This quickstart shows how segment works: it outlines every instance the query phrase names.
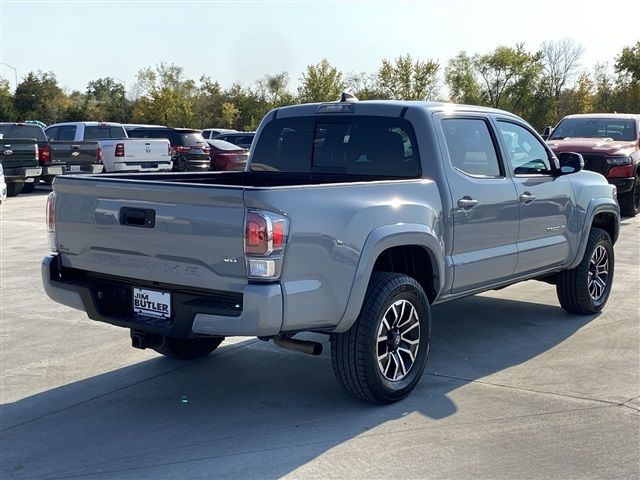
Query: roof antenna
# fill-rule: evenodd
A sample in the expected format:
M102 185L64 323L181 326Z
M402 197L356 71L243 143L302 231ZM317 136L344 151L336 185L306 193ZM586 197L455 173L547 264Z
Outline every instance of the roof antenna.
M358 98L353 94L349 92L345 91L343 91L340 98L339 102L358 102Z

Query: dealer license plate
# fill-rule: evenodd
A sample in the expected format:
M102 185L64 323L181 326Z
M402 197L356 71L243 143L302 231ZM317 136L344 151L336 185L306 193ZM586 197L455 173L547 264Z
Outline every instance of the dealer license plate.
M133 287L133 308L135 313L161 318L169 318L171 315L171 294L166 292L137 288Z

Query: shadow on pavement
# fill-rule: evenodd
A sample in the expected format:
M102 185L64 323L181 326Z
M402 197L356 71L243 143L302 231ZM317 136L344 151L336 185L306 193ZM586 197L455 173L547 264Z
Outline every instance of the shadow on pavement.
M260 341L246 341L241 349L231 345L202 360L189 363L159 358L47 391L2 407L2 478L50 478L101 474L107 478L143 478L203 476L203 464L207 468L205 476L247 478L282 477L338 445L384 423L415 413L439 420L458 413L448 394L466 383L522 363L557 345L595 318L568 316L559 307L478 296L434 307L433 344L426 373L412 396L391 406L373 406L356 401L341 391L334 379L328 355L313 357L276 349Z

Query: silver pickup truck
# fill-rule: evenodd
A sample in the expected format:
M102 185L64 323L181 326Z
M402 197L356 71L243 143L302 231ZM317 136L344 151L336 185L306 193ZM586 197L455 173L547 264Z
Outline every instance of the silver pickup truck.
M570 153L555 155L525 121L507 112L477 107L418 102L342 101L333 103L300 105L275 109L261 121L245 172L88 176L58 177L48 201L47 217L52 253L43 259L42 274L46 292L55 301L86 312L91 319L131 329L132 345L183 359L209 355L226 336L257 336L288 348L317 355L323 344L294 337L305 330L330 335L333 367L339 383L352 395L370 402L389 403L403 398L413 390L424 371L430 344L430 305L531 279L555 283L561 307L573 314L593 314L603 308L611 291L614 269L614 244L619 232L619 212L614 187L598 174L583 170L582 156Z

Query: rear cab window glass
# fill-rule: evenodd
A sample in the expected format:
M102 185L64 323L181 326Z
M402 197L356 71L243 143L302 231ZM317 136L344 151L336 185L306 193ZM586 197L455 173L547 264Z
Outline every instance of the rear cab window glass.
M384 177L413 178L419 177L421 172L414 132L409 122L401 118L361 116L341 117L324 117L318 116L275 120L266 125L257 140L251 166L254 171L263 170L298 173L326 173L380 176Z
M463 173L471 176L495 178L503 175L500 166L495 145L486 121L482 119L458 118L443 119L442 124L450 160L453 167Z
M507 155L513 171L517 175L548 175L552 173L552 169L548 151L544 146L530 131L519 125L510 122L498 121L498 125L506 151Z
M85 126L84 135L85 140L105 140L112 139L110 129L108 126Z
M46 141L46 136L40 127L35 125L0 125L0 134L2 134L5 139L15 138L28 139L34 139L38 141Z

